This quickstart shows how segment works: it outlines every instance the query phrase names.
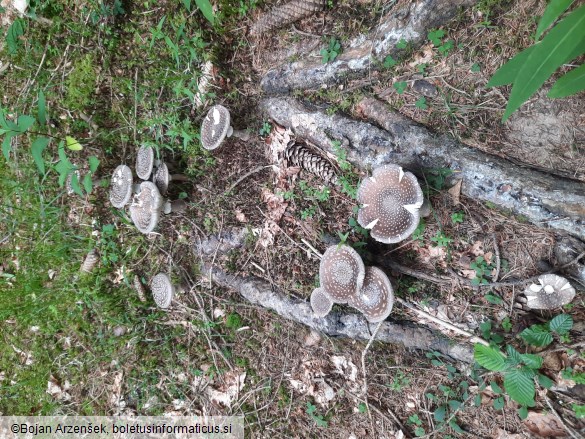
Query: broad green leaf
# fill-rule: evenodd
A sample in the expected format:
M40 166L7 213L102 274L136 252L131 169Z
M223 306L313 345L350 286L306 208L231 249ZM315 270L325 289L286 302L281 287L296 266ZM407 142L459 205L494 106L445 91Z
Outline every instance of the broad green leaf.
M12 24L8 30L6 36L6 41L9 55L14 55L17 53L20 41L20 37L25 34L24 33L23 21L20 19L16 19Z
M498 410L502 410L503 409L505 405L505 401L504 397L498 397L493 401L493 405L494 409Z
M506 85L514 82L522 67L528 58L534 46L531 46L519 53L499 68L490 79L486 86L491 87Z
M553 339L552 335L547 331L537 327L533 326L525 329L519 334L524 340L528 344L539 347L543 347L548 345L552 343Z
M42 155L43 151L48 145L50 141L50 138L44 137L39 137L32 143L31 148L31 153L36 164L40 174L43 175L45 174L45 168L44 161Z
M536 31L535 40L539 40L543 32L552 24L556 21L563 12L567 10L574 0L552 0L549 4L540 20Z
M550 90L547 96L551 98L561 98L569 96L585 90L585 63L567 73L559 79L557 81Z
M73 169L73 167L70 162L66 161L59 161L55 166L55 170L58 172L59 176L58 182L60 187L64 187L63 186L68 175Z
M94 156L90 156L88 159L89 167L91 173L95 173L100 163L99 159L98 158Z
M489 370L494 371L502 371L506 369L505 358L499 351L491 347L486 346L479 344L475 344L474 349L474 359L483 367Z
M528 410L527 406L521 406L518 410L518 414L521 420L523 420L527 418L528 416Z
M12 137L15 137L16 133L8 132L5 137L2 143L2 152L7 162L8 161L10 160L11 142Z
M475 395L474 400L474 405L475 407L479 407L481 404L481 395L477 394L479 395Z
M549 327L551 331L555 332L560 335L566 334L570 331L573 326L573 320L571 316L567 314L560 314L552 319L549 324Z
M5 129L0 129L0 135L2 135L6 133L7 132L9 132L9 130Z
M522 363L522 358L520 353L510 345L506 345L506 352L508 356L507 360L506 358L506 363L512 366L514 366L518 365Z
M575 413L575 415L577 419L581 419L585 418L585 405L572 404L572 408Z
M62 140L59 144L58 149L58 154L60 161L68 163L71 165L67 156L65 152L64 146L64 142Z
M24 133L25 132L34 124L35 120L35 118L31 116L25 115L23 115L18 117L17 122L17 129L20 133Z
M449 422L449 426L457 433L462 434L466 434L466 433L457 423L455 419L454 419Z
M215 15L214 15L212 6L209 0L195 0L196 4L199 9L203 14L208 21L212 24L215 24Z
M40 90L38 96L38 104L37 102L38 110L38 120L40 124L43 128L46 124L46 101L45 96L42 90Z
M82 181L83 186L86 193L90 194L92 191L93 187L93 183L91 175L91 173L86 173Z
M585 4L558 23L540 42L534 45L527 59L514 82L507 106L502 119L504 121L540 88L545 81L551 76L554 71L566 61L568 56L578 49L582 52L585 38Z
M191 1L189 0L183 0L183 3L188 11L190 12L191 10Z
M543 358L537 355L531 354L521 354L522 362L527 366L532 369L538 370L542 367L543 359Z
M494 381L493 380L490 384L492 390L495 394L499 394L498 395L503 393L503 391L499 385Z
M442 422L445 420L446 412L446 407L445 405L441 405L435 410L433 414L436 421L438 422Z
M71 187L76 194L82 197L83 193L80 186L78 177L76 172L74 171L70 173L71 177Z
M66 142L67 148L73 151L79 151L83 149L83 147L77 140L72 137L68 136L66 136Z
M554 383L551 379L544 375L540 374L538 374L538 381L541 386L548 389L551 388Z
M448 403L450 409L454 411L459 409L462 405L462 402L460 401L454 400L450 400Z
M526 373L525 369L513 369L508 371L504 375L504 383L505 389L510 397L515 401L522 405L531 406L531 407L535 405L534 399L535 393L535 389L534 384L529 374Z

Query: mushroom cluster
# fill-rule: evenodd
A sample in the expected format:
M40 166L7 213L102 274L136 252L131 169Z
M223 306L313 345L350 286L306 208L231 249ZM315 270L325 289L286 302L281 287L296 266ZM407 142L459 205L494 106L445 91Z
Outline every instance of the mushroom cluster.
M347 245L337 245L328 248L322 257L319 271L321 287L314 290L310 299L312 309L316 317L323 317L329 313L334 303L342 304L346 303L362 312L367 320L373 323L385 320L391 312L394 301L393 289L388 278L384 272L376 267L365 267L359 254L351 247Z
M135 171L138 177L143 181L139 184L134 184L132 171L127 165L120 165L113 172L110 185L110 203L117 208L124 208L132 200L130 204L130 214L133 221L140 232L147 234L153 231L157 225L162 213L166 214L182 210L187 206L183 199L171 202L163 198L162 194L166 194L170 180L189 181L184 175L171 175L166 164L155 159L153 147L141 146L137 152ZM149 181L150 177L154 181Z
M395 165L385 165L375 169L372 176L363 180L358 190L358 201L362 205L358 213L358 223L363 227L371 230L370 235L376 240L383 243L396 243L402 241L413 233L417 227L420 219L419 211L424 201L423 193L416 178L412 173L403 171L402 167Z

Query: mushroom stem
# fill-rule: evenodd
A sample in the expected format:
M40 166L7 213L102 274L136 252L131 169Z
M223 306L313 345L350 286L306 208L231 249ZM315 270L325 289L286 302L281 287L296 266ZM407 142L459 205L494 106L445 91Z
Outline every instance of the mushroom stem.
M166 200L163 205L163 213L165 214L169 214L172 212L181 212L185 211L187 207L187 203L184 200L180 199L178 200L172 201Z
M190 180L190 178L182 174L171 174L169 177L169 181L174 181L189 182Z

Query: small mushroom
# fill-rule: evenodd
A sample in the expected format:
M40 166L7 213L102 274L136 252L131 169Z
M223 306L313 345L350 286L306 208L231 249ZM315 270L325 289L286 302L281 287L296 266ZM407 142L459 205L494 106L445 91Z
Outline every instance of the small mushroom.
M413 233L419 222L419 210L423 203L423 194L416 178L412 173L403 171L399 165L385 165L374 170L372 176L362 181L358 191L358 200L362 205L358 213L358 221L361 226L371 230L370 235L376 240L383 243L398 243Z
M331 299L334 303L346 303L351 300L362 286L365 273L365 267L361 258L357 252L351 247L347 245L336 245L328 248L325 252L321 260L319 273L320 277L321 287Z
M123 208L130 200L133 189L133 178L131 169L125 165L119 165L113 172L110 184L110 193L109 198L112 205L117 208Z
M367 267L362 288L359 291L350 304L364 314L367 320L372 323L380 322L386 319L393 308L394 298L393 290L389 280L385 273L377 267Z
M245 141L249 140L249 134L244 131L234 131L229 122L231 121L229 110L225 107L221 105L216 105L211 107L203 121L201 127L201 143L204 149L211 150L215 150L221 145L225 138L233 135Z
M136 173L139 178L143 180L148 180L150 177L154 166L158 166L160 162L154 158L154 149L148 146L142 145L138 150L136 160Z
M323 317L327 315L331 310L333 305L333 301L331 299L324 290L323 288L316 288L312 293L310 299L311 306L316 317Z
M163 309L165 309L169 307L172 301L174 295L175 289L171 283L169 277L163 273L158 273L151 281L151 285L150 285L154 300L157 306Z
M165 163L161 163L154 174L153 181L158 188L161 194L167 194L168 186L171 181L190 181L186 176L179 174L170 174L167 166Z
M140 183L140 192L134 195L134 199L130 207L130 213L132 220L140 232L147 234L153 231L159 221L163 200L158 189L154 183L147 181Z
M575 296L576 292L566 278L553 274L545 274L538 278L539 284L532 284L525 289L524 294L526 297L526 307L533 309L552 309L560 307L572 301Z

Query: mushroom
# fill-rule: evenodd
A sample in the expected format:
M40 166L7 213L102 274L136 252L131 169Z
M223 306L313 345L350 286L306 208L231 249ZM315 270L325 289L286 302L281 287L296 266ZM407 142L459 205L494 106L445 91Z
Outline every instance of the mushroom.
M571 285L566 278L553 274L545 274L538 278L539 284L532 284L523 292L527 299L526 306L532 309L552 309L560 307L572 301L576 293L575 289Z
M380 269L376 267L367 267L365 273L364 281L362 287L350 303L350 305L354 307L364 314L367 320L372 323L380 322L386 319L393 308L394 298L393 290L389 280L385 273Z
M235 131L230 125L230 114L228 109L221 105L216 105L211 108L202 122L200 135L203 148L209 150L215 150L221 145L225 138L233 135L245 141L249 140L249 134L244 131Z
M416 178L412 173L404 172L399 165L385 165L375 169L372 176L362 181L358 191L358 200L362 205L358 213L358 221L361 226L371 230L370 235L376 240L383 243L398 243L413 233L419 222L419 210L423 203L423 194Z
M161 212L165 214L182 211L186 208L186 202L182 200L171 201L163 199L156 185L149 181L144 181L139 185L139 190L134 196L133 202L130 206L130 212L132 220L141 233L147 234L153 231L159 220Z
M334 303L348 303L362 286L365 273L365 268L362 260L358 253L351 247L347 245L336 245L328 248L323 255L321 260L319 272L321 287Z
M323 288L316 288L312 293L310 299L311 306L316 317L324 317L332 310L333 302Z
M151 281L151 289L153 296L155 302L158 307L165 309L169 307L173 298L175 290L174 286L172 285L168 276L163 273L158 273Z
M136 160L136 173L139 178L143 180L148 180L150 177L152 172L153 166L158 166L160 162L159 160L155 160L154 155L154 149L148 146L142 145L138 150Z
M130 200L133 189L133 178L131 169L125 165L119 165L113 172L110 184L110 193L109 198L112 205L117 208L123 208Z
M158 188L161 194L166 194L170 181L190 181L187 177L181 174L170 174L167 166L165 163L161 163L154 174L153 181Z

